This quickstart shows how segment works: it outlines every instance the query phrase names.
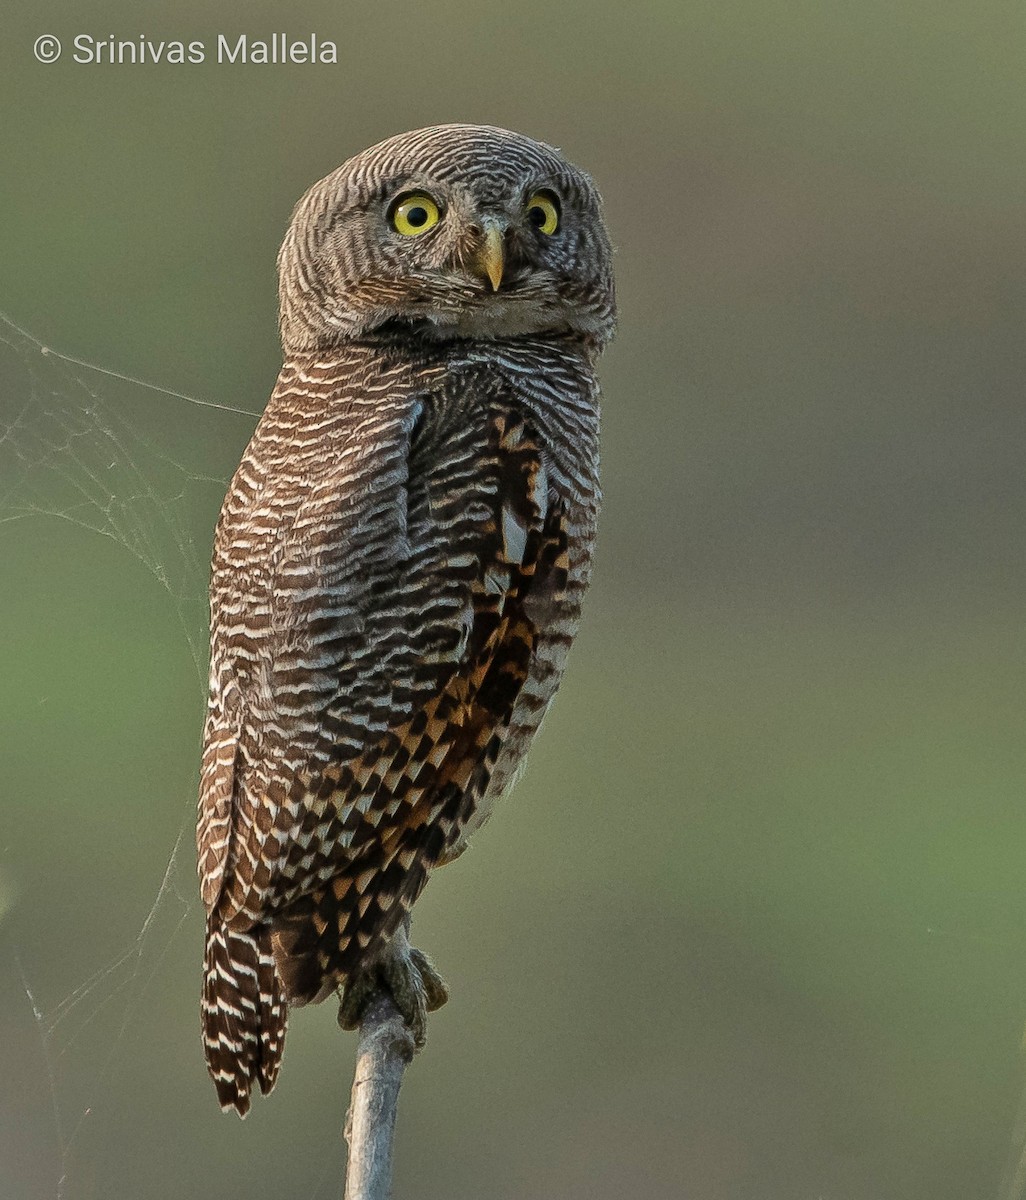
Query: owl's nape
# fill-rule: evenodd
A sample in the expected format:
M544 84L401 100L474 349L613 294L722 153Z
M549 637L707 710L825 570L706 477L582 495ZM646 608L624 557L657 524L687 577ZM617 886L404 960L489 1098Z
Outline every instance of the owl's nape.
M245 1114L254 1088L270 1091L279 1072L288 1008L341 994L340 1024L354 1026L374 992L387 988L420 1043L428 1013L445 1002L447 989L428 959L408 944L410 914L432 871L454 859L515 779L558 686L588 583L599 495L597 355L612 334L615 311L609 245L592 181L549 146L490 126L440 126L405 134L362 152L312 188L297 206L279 256L283 364L275 389L226 494L215 537L211 582L211 665L198 824L199 865L207 922L202 1024L208 1064L223 1106Z

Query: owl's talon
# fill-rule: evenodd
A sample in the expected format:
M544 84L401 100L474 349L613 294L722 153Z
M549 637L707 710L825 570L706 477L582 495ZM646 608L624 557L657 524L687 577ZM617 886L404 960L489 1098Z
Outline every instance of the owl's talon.
M442 1007L447 1001L449 997L448 986L440 975L427 955L415 948L411 948L410 955L419 973L425 991L427 1011L432 1012Z
M364 1012L370 1001L379 989L380 984L374 971L356 973L348 979L343 987L337 1019L339 1026L345 1030L356 1030L359 1026Z
M412 1033L416 1047L420 1049L426 1041L427 1013L441 1007L448 1000L448 988L428 957L420 951L410 947L403 930L392 939L378 959L366 968L351 975L344 984L338 1016L339 1027L349 1030L358 1028L369 1003L383 986L387 988L396 1006Z

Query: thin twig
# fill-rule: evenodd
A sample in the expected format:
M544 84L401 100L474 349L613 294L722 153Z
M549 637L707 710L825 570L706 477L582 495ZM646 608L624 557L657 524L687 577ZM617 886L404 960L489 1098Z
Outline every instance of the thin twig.
M1023 1200L1026 1195L1026 1090L1021 1095L1012 1136L1010 1152L1000 1186L999 1200Z
M415 1052L414 1038L387 992L383 992L371 1001L362 1020L350 1106L346 1117L345 1136L349 1149L344 1200L389 1200L391 1193L392 1151L399 1093L405 1071Z

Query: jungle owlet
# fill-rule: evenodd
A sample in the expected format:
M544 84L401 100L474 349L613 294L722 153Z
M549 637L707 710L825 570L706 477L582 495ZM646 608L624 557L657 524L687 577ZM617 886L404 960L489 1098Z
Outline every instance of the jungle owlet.
M359 154L312 187L297 205L279 255L280 325L285 365L228 491L217 527L212 565L210 686L198 825L199 872L207 917L202 1013L206 1058L222 1106L246 1113L254 1084L269 1092L279 1071L288 1006L316 1002L341 988L340 1022L353 1028L374 988L386 984L420 1043L427 1011L445 1002L446 989L426 957L408 945L409 912L432 870L457 856L496 798L510 787L558 685L587 584L599 494L596 358L614 330L614 298L610 249L592 181L548 145L493 127L448 124L399 135Z

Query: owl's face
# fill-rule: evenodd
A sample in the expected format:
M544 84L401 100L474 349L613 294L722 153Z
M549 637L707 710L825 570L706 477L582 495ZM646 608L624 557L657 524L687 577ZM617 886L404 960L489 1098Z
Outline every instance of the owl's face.
M611 336L614 318L611 253L601 214L599 197L590 179L549 146L508 131L486 126L448 125L401 134L356 156L311 188L297 206L279 256L282 338L286 352L320 349L381 330L434 338L577 334L600 346Z

